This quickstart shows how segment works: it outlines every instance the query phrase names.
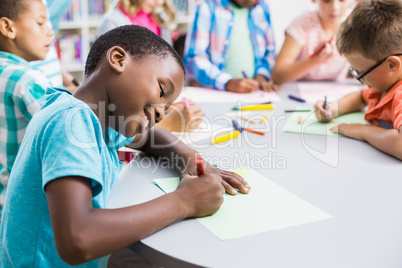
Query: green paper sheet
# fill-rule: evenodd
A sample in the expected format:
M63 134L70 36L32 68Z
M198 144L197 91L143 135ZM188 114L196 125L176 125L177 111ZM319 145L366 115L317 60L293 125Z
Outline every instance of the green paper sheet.
M237 170L248 182L252 188L249 194L239 194L235 196L224 194L224 202L218 212L211 216L196 219L221 240L237 238L289 227L324 220L333 217L264 177L254 170ZM157 185L167 193L174 191L177 187L179 183L179 177L154 179Z
M311 112L293 112L287 121L282 129L283 132L300 133L306 134L321 135L334 136L338 136L341 134L333 133L329 130L337 124L346 123L353 123L366 124L363 112L352 113L344 115L334 118L334 120L329 123L324 123L318 122L315 115L311 109ZM306 108L301 107L297 107L297 110L306 110ZM300 124L298 124L299 119L300 115L302 119Z

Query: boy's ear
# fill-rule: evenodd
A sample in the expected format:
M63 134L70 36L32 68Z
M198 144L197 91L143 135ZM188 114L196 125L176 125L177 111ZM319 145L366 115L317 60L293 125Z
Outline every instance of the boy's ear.
M400 58L397 56L390 56L387 60L387 64L388 66L391 71L397 71L402 67L402 63Z
M15 39L16 34L16 30L14 26L14 22L8 18L4 17L0 18L0 33L6 37L10 39Z
M122 73L124 70L126 65L126 61L128 56L124 49L118 46L113 46L108 50L106 55L106 59L109 65L112 69L113 70L118 73Z

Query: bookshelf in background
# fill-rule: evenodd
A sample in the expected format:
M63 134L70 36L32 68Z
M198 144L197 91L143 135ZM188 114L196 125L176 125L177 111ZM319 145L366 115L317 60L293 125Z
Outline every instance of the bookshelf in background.
M100 22L100 18L107 10L110 4L110 0L73 0L69 8L59 26L60 30L56 37L55 44L63 69L73 74L73 76L82 81L85 61L91 46L97 37L98 33L97 29Z
M193 14L195 6L195 0L168 0L173 7L175 11L176 17L176 22L178 26L177 29L182 34L186 32L188 27L190 23L192 23L193 18Z
M116 0L74 0L59 26L60 30L56 37L55 45L59 55L63 70L70 72L77 80L82 81L85 62L90 48L92 44L96 39L98 35L98 29L101 17ZM166 0L171 2L176 14L176 21L178 25L177 31L180 33L186 33L188 25L192 22L195 0Z

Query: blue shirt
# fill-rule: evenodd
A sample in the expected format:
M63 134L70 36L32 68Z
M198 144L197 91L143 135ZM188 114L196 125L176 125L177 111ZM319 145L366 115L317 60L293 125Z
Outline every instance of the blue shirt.
M4 267L71 267L59 257L56 249L50 219L45 191L45 187L50 181L66 176L79 176L91 179L92 195L92 203L94 208L105 208L107 199L123 164L118 160L117 149L131 142L133 138L126 138L109 127L103 132L98 118L85 103L75 98L69 93L61 89L49 88L46 94L46 103L33 117L28 127L11 174L2 219L0 243L0 259ZM87 263L79 267L107 267L108 256Z
M225 85L229 80L233 78L230 74L226 72L225 59L234 22L234 12L229 0L198 0L196 4L194 20L192 26L189 27L186 39L184 62L187 69L198 81L205 86L214 88L220 90L226 90ZM275 58L275 47L273 31L271 25L270 12L267 0L261 0L254 6L249 8L248 23L250 34L250 38L253 46L255 69L253 75L262 75L269 79L271 70L274 64Z

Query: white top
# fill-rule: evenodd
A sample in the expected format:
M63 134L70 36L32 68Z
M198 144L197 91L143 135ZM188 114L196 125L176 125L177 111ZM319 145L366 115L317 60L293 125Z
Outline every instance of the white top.
M328 40L324 34L324 32L319 20L317 12L313 11L308 11L295 18L288 28L286 29L286 33L293 37L302 47L302 49L296 60L297 61L307 58L312 54L319 45ZM301 80L335 80L345 78L346 76L349 64L345 58L336 50L333 58L326 63L318 65L309 71ZM335 39L334 37L331 44L335 47Z

